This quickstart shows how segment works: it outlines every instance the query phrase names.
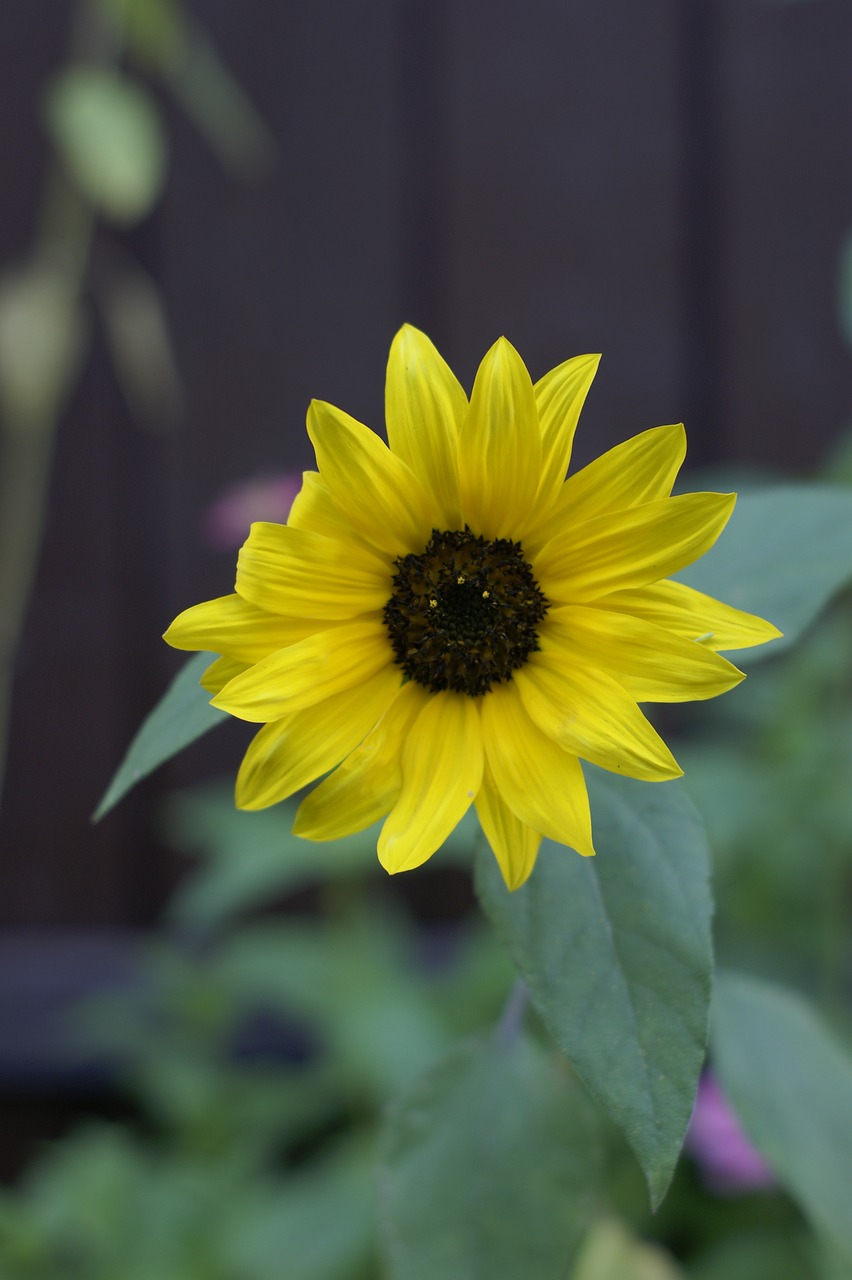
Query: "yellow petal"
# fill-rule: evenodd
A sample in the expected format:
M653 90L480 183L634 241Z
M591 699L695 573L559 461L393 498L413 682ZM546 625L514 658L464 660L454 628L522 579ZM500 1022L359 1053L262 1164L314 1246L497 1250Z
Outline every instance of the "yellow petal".
M354 532L346 515L337 508L318 472L304 471L302 486L291 507L287 522L289 527L304 529L345 543Z
M430 695L415 682L403 685L381 719L356 750L346 757L337 769L307 796L297 812L293 829L294 834L313 840L325 840L341 838L362 830L386 815L398 799L402 784L400 756L408 730Z
M600 362L600 354L577 356L557 366L535 384L534 391L542 439L542 471L536 502L538 508L548 508L558 495L570 463L573 441L580 413Z
M247 664L228 657L220 657L206 668L199 682L201 687L213 695L218 694L225 685L247 669Z
M482 721L486 755L496 789L504 801L522 822L559 843L567 844L584 856L594 855L588 797L580 765L577 757L565 751L533 722L524 706L514 681L495 686L482 700Z
M426 335L410 325L404 325L392 342L387 371L385 403L388 439L391 450L406 463L424 484L435 503L434 526L445 529L460 528L457 457L459 432L468 408L467 397L456 377Z
M517 889L526 881L533 869L542 837L539 833L520 820L501 798L492 779L490 768L486 762L481 788L475 800L476 809L483 831L496 858L505 882L510 891Z
M258 608L235 594L202 603L186 610L171 624L164 637L169 644L180 650L210 650L248 664L254 663L274 651L334 625L327 620L285 616Z
M312 401L308 413L308 432L314 445L321 476L334 502L356 531L372 545L394 556L422 550L429 538L435 517L424 487L404 461L394 455L375 433L344 412L324 402Z
M680 776L682 772L668 748L627 692L613 678L590 666L551 665L554 656L542 652L534 654L524 668L515 673L514 681L526 711L541 730L568 752L610 771L649 781L658 781Z
M614 677L636 701L676 702L712 698L736 686L745 677L733 664L710 650L642 619L597 608L578 605L552 609L538 631L542 653L559 652L569 665L599 667Z
M731 650L758 645L779 637L783 634L770 623L756 616L732 607L679 582L661 581L645 587L620 591L607 596L601 607L622 611L663 627L676 634L701 643L712 650Z
M236 804L243 809L260 809L278 802L333 768L357 747L383 713L394 696L399 684L399 673L394 669L386 669L358 688L339 693L291 716L264 726L255 736L248 748L238 775L236 787Z
M300 528L260 522L252 524L249 538L239 552L236 585L237 592L249 602L270 612L333 620L348 618L383 607L390 595L392 586L391 567L350 542L344 543Z
M623 510L668 497L686 453L686 438L683 426L678 424L650 429L616 446L567 479L561 487L551 510L524 537L524 548L531 553L572 526L608 513Z
M570 528L566 533L551 540L533 560L534 575L548 599L555 603L576 603L598 599L613 591L642 586L670 575L705 553L717 539L734 509L735 495L700 493L670 498L598 517Z
M541 471L541 438L532 384L527 370L517 352L505 338L501 338L488 352L480 365L473 388L469 412L461 432L459 452L459 477L463 518L475 534L488 538L517 537L523 520L533 508Z
M231 681L213 700L213 705L242 719L255 722L274 721L341 692L358 687L393 662L393 657L386 631L379 618L339 626L317 634L268 656ZM394 668L397 678L401 678L399 668Z
M402 787L399 798L384 824L378 844L379 859L386 870L391 874L420 866L441 846L469 808L481 785L483 762L482 736L477 702L463 694L445 692L431 695L408 733L402 752Z

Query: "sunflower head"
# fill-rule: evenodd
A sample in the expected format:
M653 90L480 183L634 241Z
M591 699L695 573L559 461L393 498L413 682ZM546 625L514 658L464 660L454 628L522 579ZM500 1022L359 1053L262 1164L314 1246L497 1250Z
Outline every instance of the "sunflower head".
M481 363L469 398L427 336L406 325L392 343L386 382L387 442L331 404L312 402L307 419L319 470L307 473L286 525L255 523L239 557L234 594L187 609L165 634L176 648L220 653L203 680L218 707L261 726L248 749L237 779L237 804L252 810L276 803L328 773L297 810L295 832L311 839L339 838L384 818L377 852L388 872L410 869L427 860L473 804L510 889L530 875L543 835L586 855L594 854L588 801L580 760L651 782L678 776L681 770L638 704L713 697L737 684L743 675L718 651L759 644L780 634L772 625L669 579L714 544L734 506L733 494L670 495L686 446L681 425L644 431L567 478L578 415L597 369L597 356L571 358L533 384L519 354L502 338Z

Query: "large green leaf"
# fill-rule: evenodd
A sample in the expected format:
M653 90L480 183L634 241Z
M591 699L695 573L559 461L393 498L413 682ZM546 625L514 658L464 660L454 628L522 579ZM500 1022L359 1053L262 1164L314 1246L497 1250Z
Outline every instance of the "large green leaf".
M646 784L587 769L597 856L586 860L566 848L544 840L534 874L523 888L509 894L490 851L477 857L476 878L480 898L529 988L541 1017L590 1090L625 1133L645 1170L653 1204L659 1203L668 1185L690 1116L706 1041L712 969L710 923L712 906L708 879L709 853L700 819L678 783Z
M594 1208L593 1198L600 1169L600 1141L586 1099L562 1062L524 1037L501 1028L493 1034L457 1045L413 1085L390 1113L385 1126L381 1172L382 1217L391 1280L516 1280L520 1277L562 1280Z
M852 1056L837 1041L804 999L768 982L732 973L719 976L714 1002L712 1054L721 1082L747 1133L795 1199L845 1258L847 1265L852 1265L852 1216L849 1209L852 1186Z
M124 795L143 778L190 743L227 718L226 714L210 706L209 695L199 686L199 679L216 655L200 653L190 660L177 675L163 697L142 723L93 815L93 821L98 821L115 806Z
M852 490L824 483L781 485L740 495L731 520L716 545L696 563L677 575L681 580L732 605L768 619L785 632L782 640L737 653L736 660L748 662L770 656L794 642L837 591L852 580Z

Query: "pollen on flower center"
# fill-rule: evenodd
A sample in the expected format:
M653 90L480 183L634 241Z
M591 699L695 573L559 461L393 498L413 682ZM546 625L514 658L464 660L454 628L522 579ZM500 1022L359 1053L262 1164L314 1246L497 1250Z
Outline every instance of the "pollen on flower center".
M507 680L539 646L537 628L549 606L523 554L521 544L507 539L487 540L465 530L435 531L422 553L396 558L392 594L385 607L383 617L397 662L408 677L434 692L452 690L476 697L486 693L493 685Z

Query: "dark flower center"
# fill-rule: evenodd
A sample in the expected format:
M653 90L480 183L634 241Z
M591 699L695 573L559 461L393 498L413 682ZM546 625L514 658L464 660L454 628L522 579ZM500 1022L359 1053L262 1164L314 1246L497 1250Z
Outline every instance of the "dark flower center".
M549 606L518 543L503 538L490 541L465 531L435 531L422 554L410 554L396 558L392 594L382 613L397 662L408 677L434 692L453 690L475 697L486 693L493 685L507 680L539 646L537 628Z

